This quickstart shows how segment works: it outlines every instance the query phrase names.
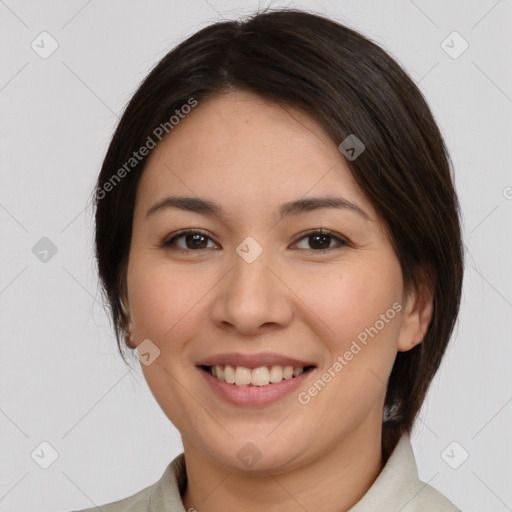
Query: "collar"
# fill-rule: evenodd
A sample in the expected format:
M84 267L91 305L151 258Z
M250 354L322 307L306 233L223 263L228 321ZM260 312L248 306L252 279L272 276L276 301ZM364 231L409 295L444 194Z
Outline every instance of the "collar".
M430 512L434 511L451 512L461 512L450 501L432 487L419 480L417 467L409 435L403 434L380 474L367 492L358 503L353 506L348 512L372 512L376 510L380 512ZM167 467L160 480L153 486L149 500L148 512L186 512L181 497L186 488L187 478L184 453L180 453Z

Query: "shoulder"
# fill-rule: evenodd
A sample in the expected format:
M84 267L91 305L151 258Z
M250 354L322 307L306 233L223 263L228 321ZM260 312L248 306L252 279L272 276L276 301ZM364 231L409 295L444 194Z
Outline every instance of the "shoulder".
M90 508L71 511L72 512L158 512L162 510L181 512L184 510L181 499L181 492L186 485L186 474L184 458L184 454L182 453L169 463L161 477L158 481L130 496L110 503L100 505Z
M394 455L394 459L390 464L400 476L397 480L397 488L401 489L397 494L397 501L400 505L401 512L461 512L448 498L432 486L419 479L416 462L409 435L404 435L396 449Z
M380 512L461 512L448 498L431 486L419 479L416 462L409 435L404 434L395 448L377 479L362 499L352 508L349 512L368 512L376 510Z
M92 508L78 510L72 512L147 512L148 508L148 505L151 493L156 484L153 484L133 495L120 500Z
M403 510L403 512L462 512L447 497L431 486L420 481L419 480L417 487L417 493Z

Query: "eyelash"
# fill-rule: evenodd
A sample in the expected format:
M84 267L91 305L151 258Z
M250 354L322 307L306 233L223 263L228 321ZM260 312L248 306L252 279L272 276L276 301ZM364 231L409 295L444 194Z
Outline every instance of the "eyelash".
M171 250L183 253L193 252L197 252L208 249L207 248L197 249L185 249L177 247L174 245L177 240L188 235L201 235L208 239L212 240L210 236L204 231L196 229L186 229L175 234L170 238L166 240L162 243L162 247L168 250ZM301 233L295 244L304 238L312 237L314 235L320 235L327 236L338 241L341 247L350 246L349 242L331 231L320 228L319 229L311 230ZM337 248L335 247L331 247L326 249L304 249L313 252L323 254Z

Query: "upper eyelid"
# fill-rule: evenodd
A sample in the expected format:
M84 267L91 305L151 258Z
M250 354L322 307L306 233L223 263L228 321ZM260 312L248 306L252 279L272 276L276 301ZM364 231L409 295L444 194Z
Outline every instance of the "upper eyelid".
M324 235L328 235L334 238L337 238L343 241L348 241L346 238L341 235L338 234L331 230L324 228L317 228L315 229L310 229L300 233L296 235L296 240L299 240L304 237L309 236L313 234L319 233Z
M345 237L325 228L317 228L315 229L311 229L304 232L298 234L293 244L295 244L302 239L306 237L311 236L318 233L329 236L334 239L339 240L342 244L347 246L351 244L348 238ZM322 252L322 250L317 250L316 252ZM328 248L323 250L329 250Z

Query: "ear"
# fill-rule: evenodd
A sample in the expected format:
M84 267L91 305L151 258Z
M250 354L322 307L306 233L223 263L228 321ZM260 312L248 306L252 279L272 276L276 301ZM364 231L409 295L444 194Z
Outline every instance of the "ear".
M125 316L126 321L124 326L125 334L125 342L128 347L132 349L136 349L136 345L133 339L132 334L133 324L131 318L129 304L126 297L122 297L120 303L121 301L121 307Z
M423 283L416 289L411 289L407 294L404 306L402 321L398 342L398 351L404 352L410 350L418 344L422 342L431 321L433 312L433 295Z

